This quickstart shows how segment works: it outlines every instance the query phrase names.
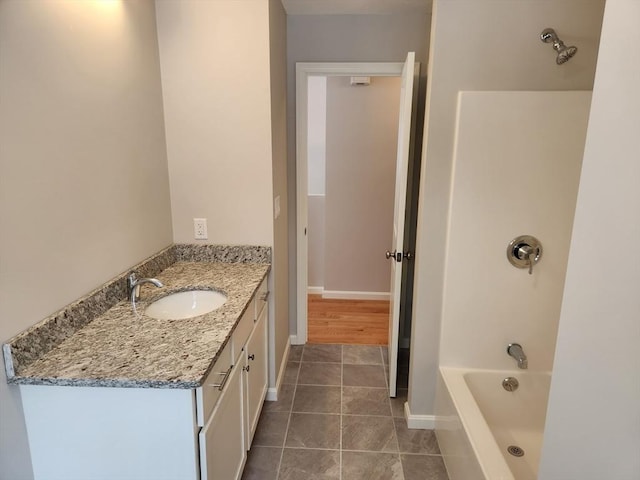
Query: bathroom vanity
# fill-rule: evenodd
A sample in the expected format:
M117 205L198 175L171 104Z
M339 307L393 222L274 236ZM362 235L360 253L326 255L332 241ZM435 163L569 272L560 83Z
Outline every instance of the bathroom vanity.
M122 300L38 355L33 352L38 337L26 338L39 330L48 330L50 337L58 322L63 330L70 328L60 313L11 340L3 347L9 382L19 385L23 406L35 479L91 480L96 479L212 480L240 478L268 386L268 263L243 263L176 261L156 275L165 287L144 286L135 312L129 300ZM167 293L197 289L217 290L227 296L226 302L216 310L200 316L178 320L160 320L144 315L145 307Z

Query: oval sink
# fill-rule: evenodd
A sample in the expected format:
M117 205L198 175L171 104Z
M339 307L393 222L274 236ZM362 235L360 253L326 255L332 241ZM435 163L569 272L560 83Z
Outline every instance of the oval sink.
M173 320L191 318L209 313L223 305L227 299L226 295L219 292L208 290L190 290L171 294L157 300L150 304L145 311L146 315L156 319L165 320Z

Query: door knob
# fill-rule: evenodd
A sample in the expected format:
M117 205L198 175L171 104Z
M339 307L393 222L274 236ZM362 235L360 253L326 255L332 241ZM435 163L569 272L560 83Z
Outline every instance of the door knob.
M401 262L403 256L402 252L398 252L394 250L393 252L387 250L385 255L386 259L392 259L392 258L396 260L396 262Z

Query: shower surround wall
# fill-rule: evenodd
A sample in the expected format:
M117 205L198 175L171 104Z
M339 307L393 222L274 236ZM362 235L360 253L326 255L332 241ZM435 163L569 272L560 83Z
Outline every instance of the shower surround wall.
M550 371L552 366L565 275L591 96L591 92L461 92L459 95L449 231L449 246L446 259L440 365L496 369L515 369L515 360L506 354L507 343L520 342L529 360L529 369ZM541 241L543 249L542 257L530 276L526 269L515 268L507 260L506 247L513 238L523 234L533 235Z

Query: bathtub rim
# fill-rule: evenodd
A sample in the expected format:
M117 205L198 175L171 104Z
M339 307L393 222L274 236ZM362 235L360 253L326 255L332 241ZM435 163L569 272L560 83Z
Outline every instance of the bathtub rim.
M535 371L527 372L511 370L486 369L439 366L441 376L464 430L482 472L486 479L495 480L516 480L507 462L466 381L465 375L472 373L487 373L507 376L517 376L529 373L551 375L551 372L543 371Z

